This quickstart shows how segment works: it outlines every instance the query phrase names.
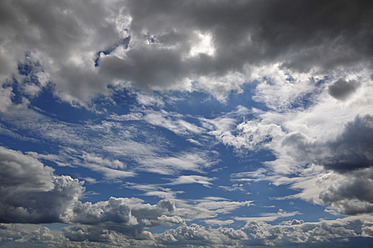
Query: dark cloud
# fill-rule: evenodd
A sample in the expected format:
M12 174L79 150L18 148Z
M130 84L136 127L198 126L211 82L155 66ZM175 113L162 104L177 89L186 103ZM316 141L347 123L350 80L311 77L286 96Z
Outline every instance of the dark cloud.
M79 181L68 176L54 176L52 168L44 166L37 160L15 151L0 147L0 222L7 223L49 223L61 221L61 217L71 206L76 201L83 191L83 189Z
M329 147L331 154L328 156L319 160L322 165L329 169L332 169L341 172L346 172L363 168L368 168L373 166L373 116L367 115L362 117L358 117L352 122L347 124L343 133L334 141L326 144Z
M373 165L373 117L369 115L366 115L362 117L356 117L354 121L349 123L345 126L344 130L335 140L328 142L309 142L304 135L298 133L292 134L285 138L282 144L287 153L298 161L306 163L313 162L322 165L327 169L331 169L341 173L372 167Z
M341 134L332 141L326 142L311 142L307 141L306 137L298 133L290 135L285 139L282 144L284 148L290 156L300 163L313 163L321 165L327 170L331 170L346 177L345 179L331 184L320 194L320 198L324 204L332 203L332 207L342 214L354 215L364 213L371 213L373 210L373 186L372 182L373 174L373 117L369 115L361 117L356 117L354 121L347 124Z
M231 72L248 73L245 66L259 66L276 63L289 70L328 72L334 69L343 67L370 66L372 58L372 43L373 3L369 1L334 1L308 0L297 2L288 0L282 1L216 1L190 1L186 2L172 1L153 2L123 1L75 3L63 0L53 4L47 1L8 1L1 1L2 18L0 29L4 35L0 40L0 64L7 66L7 70L0 69L3 76L10 78L12 73L17 74L17 62L22 61L26 52L33 52L54 84L57 95L66 101L87 101L98 94L107 93L106 86L116 79L131 82L133 86L144 88L176 88L186 81L197 81L202 77L228 77ZM110 51L101 55L97 69L95 65L98 51ZM131 37L128 46L122 42L127 37ZM203 43L206 36L211 44ZM198 46L195 54L190 53ZM235 87L226 86L228 91Z
M372 49L370 42L372 35L370 26L372 22L371 3L367 1L327 1L304 1L296 3L292 1L254 1L244 2L212 1L201 3L194 1L177 5L174 1L165 1L160 4L149 0L147 4L135 2L128 2L128 12L133 19L129 30L138 38L133 40L133 44L122 63L116 63L123 72L122 77L143 84L157 84L168 83L167 79L159 77L159 72L167 78L176 74L176 78L193 75L208 75L213 74L224 75L231 71L241 71L243 65L248 64L256 65L279 62L285 67L301 71L307 71L315 67L325 71L340 66L369 61L369 56L366 52ZM211 34L215 51L214 55L201 54L192 58L186 58L182 55L189 50L197 40L196 31ZM134 44L148 33L155 37L162 37L156 45L140 47ZM139 74L132 68L137 66L146 69ZM172 35L184 36L184 39L177 39L167 40ZM109 72L111 66L106 66Z
M110 6L94 2L78 3L73 3L69 1L61 1L54 3L47 1L17 1L7 0L0 3L1 14L0 29L4 36L0 40L0 63L8 65L0 70L3 75L11 79L12 74L17 74L17 64L24 59L25 54L31 54L41 65L43 70L51 77L50 81L55 83L57 95L70 102L73 97L82 100L87 100L94 95L106 89L106 82L97 83L100 76L92 77L94 64L86 63L91 59L90 55L106 48L119 40L114 21L109 21L105 19L110 17L111 13ZM76 62L80 65L70 66ZM3 70L8 67L7 71Z
M340 213L347 215L355 215L365 213L373 213L373 184L371 178L373 178L373 170L365 170L355 173L351 173L347 180L340 183L336 185L331 186L323 192L321 193L320 198L325 204L332 203L332 207Z
M342 79L339 79L339 80L335 82L331 85L329 87L329 91L330 95L337 99L342 100L344 100L354 92L356 91L356 90L360 85L360 84L354 81L346 81Z

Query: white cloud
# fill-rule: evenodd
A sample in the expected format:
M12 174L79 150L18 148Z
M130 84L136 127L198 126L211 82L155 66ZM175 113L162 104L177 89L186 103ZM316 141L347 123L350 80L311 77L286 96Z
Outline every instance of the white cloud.
M242 221L244 221L248 223L253 222L270 222L278 219L281 218L294 216L300 214L298 211L294 212L287 212L281 209L276 213L263 213L258 217L235 217L235 220Z
M193 200L175 200L177 207L177 213L181 216L186 220L207 219L214 218L220 214L227 214L239 208L245 207L249 207L252 203L252 201L231 201L227 199L219 197L205 197L205 198Z
M197 134L199 134L204 131L204 129L186 121L182 119L183 116L179 114L173 113L169 113L163 110L158 112L154 111L150 111L144 116L144 120L153 125L168 129L173 132L180 135Z
M176 172L185 171L193 171L202 173L205 168L208 168L213 165L217 161L211 161L209 157L203 152L194 153L192 152L184 152L186 153L176 154L173 156L158 155L145 157L139 160L140 165L139 169L155 173L167 175L171 175Z
M207 219L203 221L205 222L205 223L209 225L218 225L220 226L229 225L234 223L234 220L225 220L211 219Z
M105 177L109 179L118 178L132 177L136 175L135 173L130 171L126 171L126 165L118 160L114 160L104 159L93 154L83 153L82 157L84 161L81 166L87 167L93 170L94 171L101 172Z
M195 175L183 175L171 180L173 181L170 183L169 183L170 185L187 184L192 184L194 183L201 184L206 187L210 187L212 183L210 182L212 181L216 179L217 178L211 178L203 176Z
M179 194L184 193L184 191L173 191L173 190L169 188L165 188L158 185L152 184L139 184L127 182L127 183L123 186L127 188L139 190L145 192L144 195L149 196L156 196L160 198L172 200L172 199L176 199L176 195Z

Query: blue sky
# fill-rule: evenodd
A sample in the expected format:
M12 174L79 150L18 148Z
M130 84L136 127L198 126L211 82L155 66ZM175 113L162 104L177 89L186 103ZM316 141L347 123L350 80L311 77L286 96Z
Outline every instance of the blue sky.
M0 29L5 35L0 41L0 247L173 247L369 247L373 245L373 141L373 94L371 44L372 7L362 1L300 1L296 4L285 1L204 2L154 1L84 1L9 1L0 2Z

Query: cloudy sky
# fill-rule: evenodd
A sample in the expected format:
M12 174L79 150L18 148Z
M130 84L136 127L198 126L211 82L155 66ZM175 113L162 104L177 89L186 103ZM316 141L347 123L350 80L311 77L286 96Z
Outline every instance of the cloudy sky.
M0 247L324 247L372 247L373 240L373 1L321 0L174 1L130 1L120 0L92 1L2 0L0 7Z

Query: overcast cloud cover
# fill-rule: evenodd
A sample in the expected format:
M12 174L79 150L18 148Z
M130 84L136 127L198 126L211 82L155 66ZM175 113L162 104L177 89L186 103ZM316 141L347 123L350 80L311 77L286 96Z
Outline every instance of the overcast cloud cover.
M176 1L129 1L119 0L97 1L26 1L2 0L0 7L0 247L287 247L291 246L304 247L372 247L373 239L373 1L321 0Z

